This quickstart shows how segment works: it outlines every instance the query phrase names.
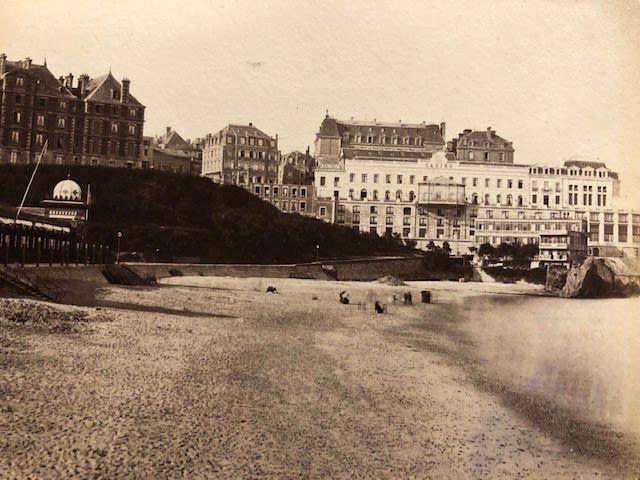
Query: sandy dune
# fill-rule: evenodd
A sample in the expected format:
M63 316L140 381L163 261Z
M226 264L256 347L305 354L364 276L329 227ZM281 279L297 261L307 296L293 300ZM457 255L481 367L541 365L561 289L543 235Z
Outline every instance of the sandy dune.
M177 277L156 288L106 288L97 295L107 308L74 307L89 313L85 328L59 334L0 321L0 478L452 478L628 478L640 475L635 436L622 428L590 422L561 406L548 405L487 371L485 358L474 350L479 337L457 334L458 313L471 298L533 299L520 295L541 293L533 287L519 285L430 283L434 304L420 304L422 284L394 287L379 284L280 279ZM414 305L393 304L391 297L411 290ZM387 304L388 314L373 314L372 300ZM338 292L348 290L352 304L339 304ZM277 286L278 294L265 293L268 285Z

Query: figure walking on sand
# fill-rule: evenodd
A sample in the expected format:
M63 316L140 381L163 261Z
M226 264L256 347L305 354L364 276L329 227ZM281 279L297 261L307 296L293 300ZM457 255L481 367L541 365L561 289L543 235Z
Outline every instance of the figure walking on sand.
M375 301L375 305L374 306L376 313L384 313L384 308L380 305L379 301Z

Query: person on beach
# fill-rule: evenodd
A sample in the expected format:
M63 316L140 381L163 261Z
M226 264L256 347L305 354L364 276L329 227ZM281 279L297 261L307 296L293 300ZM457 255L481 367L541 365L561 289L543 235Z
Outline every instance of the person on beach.
M411 305L412 303L412 296L410 292L408 291L409 292L405 292L403 297L405 306L406 305Z
M384 308L380 305L379 301L375 301L375 305L374 306L376 313L384 313Z
M345 304L349 304L349 297L345 290L339 293L339 299L340 303Z

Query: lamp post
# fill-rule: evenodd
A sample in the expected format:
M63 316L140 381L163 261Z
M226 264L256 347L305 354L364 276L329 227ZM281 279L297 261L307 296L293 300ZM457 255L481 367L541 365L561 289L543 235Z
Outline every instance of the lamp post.
M319 244L316 244L316 262L320 261L319 260Z
M117 247L116 260L116 264L119 264L120 246L122 234L122 232L118 231L117 234Z

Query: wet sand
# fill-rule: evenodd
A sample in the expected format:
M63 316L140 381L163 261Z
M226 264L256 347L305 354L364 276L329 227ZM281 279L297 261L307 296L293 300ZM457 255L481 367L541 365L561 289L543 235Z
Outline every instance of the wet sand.
M536 337L553 338L555 324L546 320L545 329L524 330L534 320L517 314L518 322L506 322L506 313L553 309L553 299L540 297L538 288L521 285L436 283L394 287L381 284L280 279L175 277L159 288L108 287L97 293L100 309L73 307L88 312L86 326L69 332L52 332L0 322L0 478L596 478L633 478L640 475L637 435L631 413L633 388L617 404L607 385L598 382L612 372L599 372L579 343L566 346L573 333L567 323L557 341L537 343ZM539 367L546 350L551 363L583 355L565 370ZM577 406L570 400L597 391L610 392ZM427 286L432 291L434 304L421 304L419 291ZM387 314L374 314L371 301L377 299L387 305ZM348 290L352 304L339 304L338 292ZM411 290L414 305L401 305L402 293ZM611 383L633 385L635 372ZM581 378L592 371L588 385L571 379L571 371ZM265 293L268 285L277 286L278 294ZM392 293L401 301L392 304Z

